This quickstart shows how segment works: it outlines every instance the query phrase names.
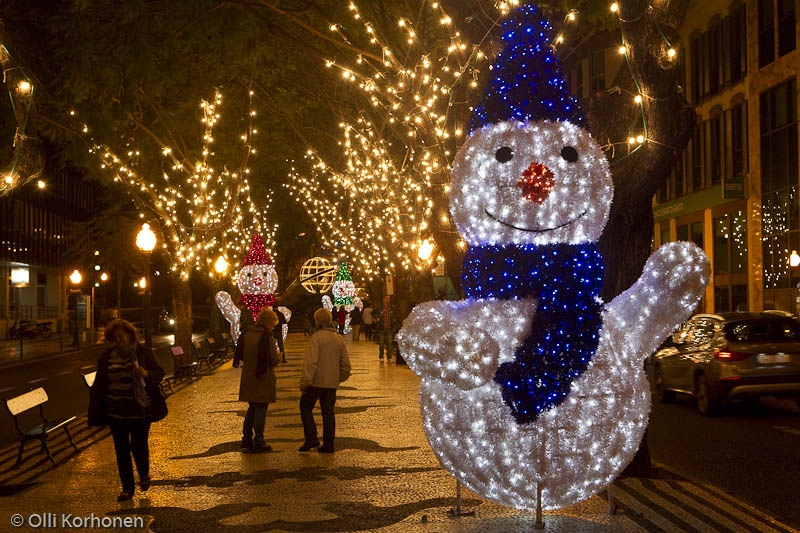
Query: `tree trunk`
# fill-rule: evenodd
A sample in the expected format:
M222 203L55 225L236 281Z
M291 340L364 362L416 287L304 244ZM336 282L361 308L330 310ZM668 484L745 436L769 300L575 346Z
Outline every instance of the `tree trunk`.
M189 358L194 361L194 356L192 348L192 296L188 280L182 280L177 274L172 280L172 299L175 322L175 344L183 348L186 360L183 362L188 362Z

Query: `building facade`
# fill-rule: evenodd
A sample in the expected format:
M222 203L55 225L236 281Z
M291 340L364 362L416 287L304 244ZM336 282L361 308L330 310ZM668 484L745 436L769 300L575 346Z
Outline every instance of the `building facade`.
M800 73L800 52L797 45L799 0L706 0L693 2L681 32L682 88L697 114L697 128L672 176L654 198L654 248L668 241L689 240L703 247L711 262L712 276L701 310L708 312L777 309L798 313L800 267L790 267L789 258L793 250L800 250L800 201L798 197L798 77ZM624 63L616 50L618 38L612 46L586 54L573 71L573 88L582 98L607 86Z
M0 198L0 273L6 281L0 287L0 328L4 336L10 326L17 320L52 320L55 326L61 327L67 305L69 285L67 276L73 267L65 259L70 246L70 227L73 222L88 219L101 189L98 184L81 179L76 172L59 168L54 161L48 161L43 178L43 189L33 183Z

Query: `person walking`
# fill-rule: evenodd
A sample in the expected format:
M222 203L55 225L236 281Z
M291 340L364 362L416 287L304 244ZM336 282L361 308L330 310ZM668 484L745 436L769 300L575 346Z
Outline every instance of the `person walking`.
M91 388L87 419L88 425L92 427L109 426L113 439L119 476L122 484L122 491L116 499L121 502L132 499L135 489L132 455L139 475L140 489L147 492L151 484L148 440L151 422L159 420L166 415L166 404L159 392L147 394L149 389L157 388L164 375L164 371L155 358L151 350L139 344L134 326L123 319L115 319L105 328L104 337L111 345L98 360L95 380ZM157 412L163 412L162 416L158 416Z
M379 359L384 359L384 352L386 353L387 361L391 360L396 318L394 307L391 303L391 295L384 296L382 307L372 312L374 318L376 313L378 315L376 322L379 328Z
M372 337L372 329L374 321L372 311L373 311L372 307L368 303L363 310L362 315L362 326L361 330L365 333L365 340L369 341Z
M349 378L351 370L350 362L344 339L334 329L331 312L325 309L318 309L314 315L317 330L309 340L304 359L300 383L301 396L300 401L300 412L304 433L304 442L298 451L305 452L318 447L319 452L334 453L335 423L334 407L336 400L336 392L339 384ZM321 408L323 425L322 445L320 446L316 424L313 414L313 410L318 400Z
M362 315L362 311L358 307L354 307L350 314L350 325L352 328L352 338L354 341L358 341L360 333L360 330L363 319Z
M345 334L345 329L348 313L343 305L338 307L337 313L334 318L335 318L337 322L338 332L343 335Z
M283 332L283 327L287 322L285 315L280 311L276 301L276 304L272 308L278 318L278 322L273 331L273 335L277 341L279 353L280 353L282 363L286 363L287 361L285 354Z
M268 404L276 402L276 375L274 369L282 360L273 331L278 323L278 317L272 309L264 308L259 312L254 325L246 329L240 336L237 344L233 362L234 369L243 364L240 380L239 400L249 404L243 423L241 446L243 450L251 452L266 452L272 449L264 440L265 422Z

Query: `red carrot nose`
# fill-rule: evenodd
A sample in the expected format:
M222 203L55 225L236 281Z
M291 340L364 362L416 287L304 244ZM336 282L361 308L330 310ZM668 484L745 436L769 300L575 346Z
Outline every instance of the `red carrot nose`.
M518 185L522 190L523 195L527 200L536 202L540 204L544 202L552 190L555 186L555 180L553 172L547 167L540 163L532 163L522 174L518 181Z
M255 285L260 286L262 283L263 282L261 278L255 278L253 282Z

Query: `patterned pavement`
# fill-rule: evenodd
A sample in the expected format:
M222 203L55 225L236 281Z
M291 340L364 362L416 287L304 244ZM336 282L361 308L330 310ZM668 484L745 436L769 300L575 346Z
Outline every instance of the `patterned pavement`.
M516 532L536 529L536 514L509 509L479 497L464 488L459 492L452 476L440 467L424 436L417 401L418 378L405 366L378 360L376 344L364 341L349 344L354 373L340 390L336 406L337 422L336 454L296 451L303 441L299 412L299 370L307 339L300 333L291 333L286 344L288 363L278 367L278 402L269 406L266 439L274 451L253 455L240 452L241 425L246 405L237 401L239 370L231 368L230 359L196 381L183 381L168 398L170 415L151 429L151 489L146 493L137 492L131 502L116 503L119 487L112 442L106 429L86 428L84 416L70 425L79 451L75 452L61 432L52 437L53 467L35 443L29 443L21 467L15 468L17 445L0 450L0 530L31 531L45 529L111 529L129 525L131 530L165 532L247 532L280 531L346 532L357 531L418 532ZM625 478L613 483L611 504L607 492L569 508L543 514L545 531L578 533L582 532L691 531L790 532L794 530L712 487L680 480ZM318 408L314 415L321 426Z

